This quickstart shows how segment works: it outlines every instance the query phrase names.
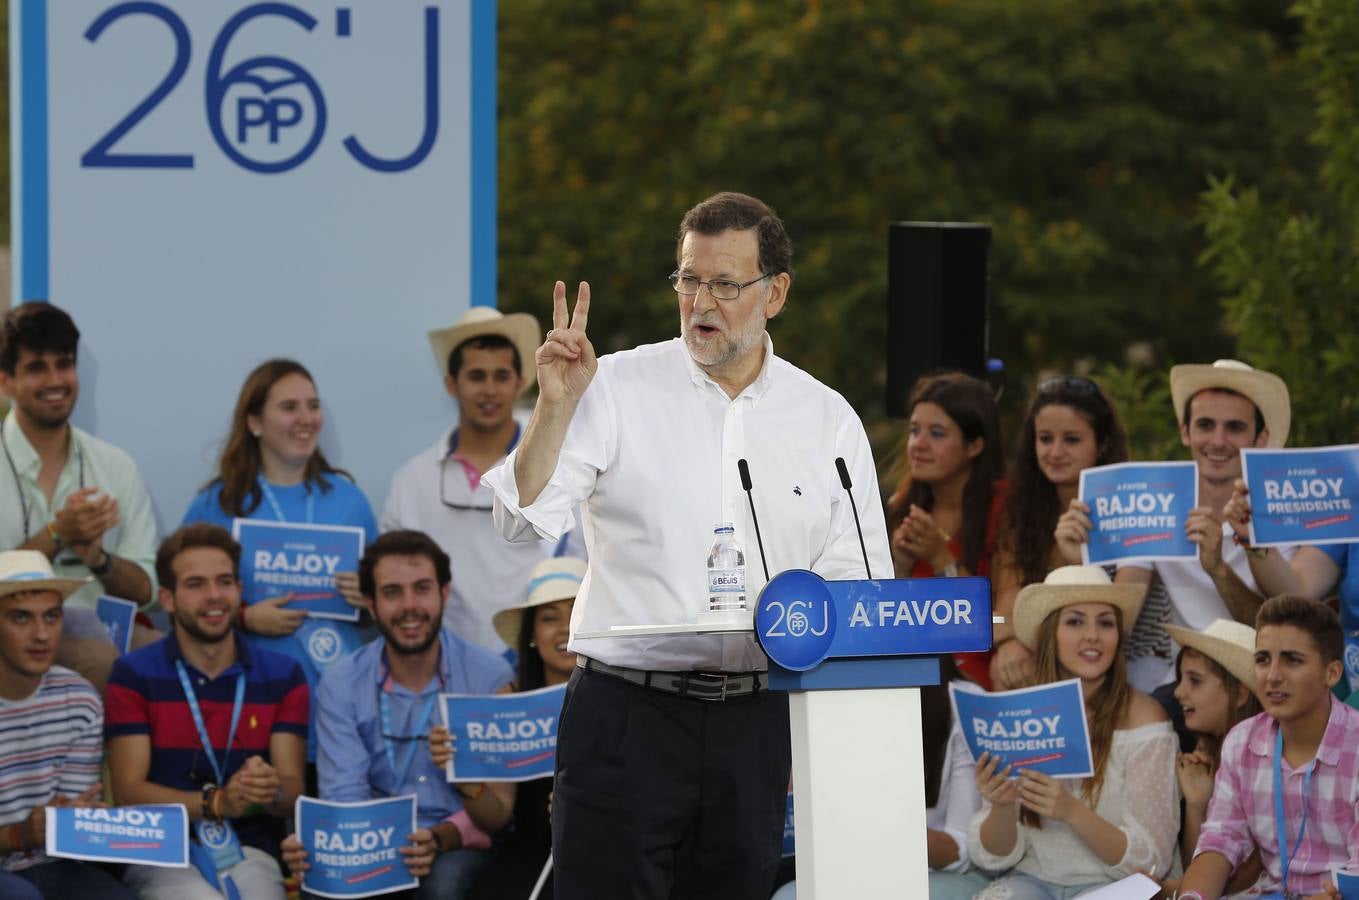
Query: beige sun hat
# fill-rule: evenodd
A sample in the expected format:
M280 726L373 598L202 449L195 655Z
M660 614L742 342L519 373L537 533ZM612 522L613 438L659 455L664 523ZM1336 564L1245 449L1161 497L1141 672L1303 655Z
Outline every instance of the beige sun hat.
M25 550L0 551L0 597L17 593L35 591L54 591L64 599L90 582L92 578L59 578L55 576L47 556L39 551Z
M494 308L483 306L471 306L455 324L449 327L430 331L428 335L440 374L447 374L448 358L454 349L468 340L483 335L499 335L511 341L518 350L523 378L520 390L520 396L535 382L535 353L543 338L539 322L532 315L525 313L503 314Z
M576 597L587 568L586 561L572 557L553 557L540 562L531 571L527 601L521 605L504 609L494 615L492 623L498 635L511 648L517 647L524 618L528 609L545 604Z
M1275 374L1254 368L1238 360L1224 359L1215 361L1212 365L1200 364L1177 365L1171 368L1169 377L1173 403L1177 422L1183 422L1187 403L1197 392L1208 389L1227 389L1243 395L1252 401L1260 412L1269 433L1268 448L1279 448L1285 446L1291 423L1291 408L1289 391L1284 381Z
M1178 626L1168 624L1163 627L1180 646L1196 650L1219 664L1250 690L1256 691L1254 664L1256 632L1253 627L1233 620L1217 619L1201 632Z
M1015 636L1027 649L1034 650L1041 624L1051 612L1072 605L1083 603L1106 603L1120 609L1122 613L1122 630L1125 637L1129 634L1140 612L1147 586L1138 584L1114 584L1100 565L1071 565L1053 569L1043 582L1026 585L1017 596L1012 616Z

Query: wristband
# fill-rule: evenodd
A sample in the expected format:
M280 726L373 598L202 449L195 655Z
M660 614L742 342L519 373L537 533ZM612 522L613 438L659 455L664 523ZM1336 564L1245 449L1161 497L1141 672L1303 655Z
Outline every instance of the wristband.
M46 530L57 551L60 551L64 546L64 542L57 530L55 520L47 522Z
M246 620L246 610L247 604L242 600L238 609L238 612L236 617L238 626L242 631L248 631Z
M104 550L104 561L98 565L89 565L88 568L92 575L98 577L102 577L108 573L112 567L113 563L113 555Z
M474 802L486 791L486 782L481 782L475 791L469 794L463 791L460 784L454 787L464 802Z
M216 794L218 790L217 786L212 783L205 783L202 787L200 801L200 819L210 820L214 818L213 806Z

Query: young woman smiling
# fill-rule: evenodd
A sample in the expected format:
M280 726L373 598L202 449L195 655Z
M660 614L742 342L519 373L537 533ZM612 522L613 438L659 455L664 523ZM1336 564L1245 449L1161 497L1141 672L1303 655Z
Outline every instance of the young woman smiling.
M976 895L981 900L1062 900L1142 870L1164 875L1172 861L1178 824L1178 792L1173 773L1177 739L1163 710L1152 698L1128 687L1122 651L1124 636L1140 610L1144 587L1112 584L1103 569L1093 566L1071 566L1054 569L1043 582L1021 589L1014 610L1016 638L1035 653L1035 684L1045 684L1076 677L1082 682L1095 774L1078 787L1027 768L1014 773L987 753L976 762L976 780L985 804L968 829L969 855L975 865L989 871L1007 873Z
M991 682L996 689L1014 689L1032 676L1033 654L1014 638L1012 614L1016 596L1023 585L1039 582L1055 567L1065 564L1056 546L1054 530L1060 515L1077 496L1081 471L1089 468L1128 460L1127 436L1114 404L1095 382L1080 376L1056 376L1040 382L1023 423L1017 451L1008 478L1008 490L992 575L995 596L994 611L1006 620L994 626Z

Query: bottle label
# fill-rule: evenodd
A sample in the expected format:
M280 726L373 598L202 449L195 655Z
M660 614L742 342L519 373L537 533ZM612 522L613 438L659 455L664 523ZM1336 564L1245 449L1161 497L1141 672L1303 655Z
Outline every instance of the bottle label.
M739 568L725 569L712 568L708 570L709 588L711 594L745 594L745 580L743 567Z

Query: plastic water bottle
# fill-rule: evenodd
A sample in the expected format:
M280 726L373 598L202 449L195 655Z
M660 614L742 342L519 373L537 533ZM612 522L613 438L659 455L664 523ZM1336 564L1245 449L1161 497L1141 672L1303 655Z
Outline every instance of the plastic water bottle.
M738 611L747 609L744 553L734 538L734 527L732 523L722 523L714 528L714 541L707 560L709 589L709 611Z

